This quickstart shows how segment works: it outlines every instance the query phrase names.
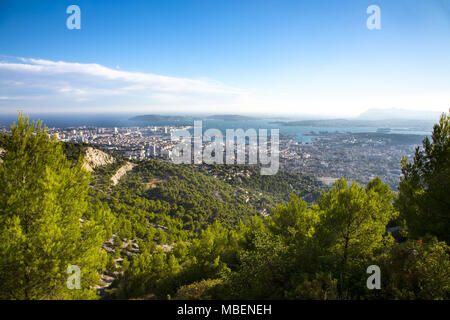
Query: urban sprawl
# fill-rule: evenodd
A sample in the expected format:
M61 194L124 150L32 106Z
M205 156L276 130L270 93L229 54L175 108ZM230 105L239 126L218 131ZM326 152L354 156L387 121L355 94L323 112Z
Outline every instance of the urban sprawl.
M279 153L279 159L280 167L289 170L299 170L306 174L314 176L327 185L331 185L337 178L342 177L362 183L366 183L377 175L396 190L401 175L400 160L404 156L411 160L416 146L420 144L421 138L416 135L375 133L335 133L324 132L316 133L312 131L309 135L313 136L310 142L299 142L296 136L280 134ZM113 151L129 159L141 160L146 159L157 159L170 162L172 150L178 142L171 139L172 133L176 130L190 130L191 126L147 126L145 127L129 127L111 128L89 127L57 128L48 128L47 133L63 142L79 142L93 145L108 150ZM212 142L203 141L203 147ZM0 132L7 132L7 128L1 128Z

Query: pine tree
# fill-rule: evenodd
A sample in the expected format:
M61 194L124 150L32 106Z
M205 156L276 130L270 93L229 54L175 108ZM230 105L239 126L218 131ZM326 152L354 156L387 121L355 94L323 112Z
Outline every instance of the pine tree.
M400 183L399 190L399 197L396 203L401 213L401 217L405 220L408 230L413 238L419 238L428 235L436 236L440 240L450 243L450 199L449 195L450 183L450 115L443 114L438 124L434 126L431 143L428 138L424 139L422 151L418 147L415 153L415 157L412 163L408 163L406 158L402 159L402 169L403 177Z
M360 288L364 286L355 283L356 278L352 273L361 274L370 263L376 252L382 250L384 246L392 244L393 239L390 235L386 235L386 227L389 221L397 216L392 203L393 198L392 193L387 185L383 185L379 178L374 179L364 188L354 181L349 188L346 180L342 178L337 181L332 189L322 196L315 209L321 211L321 221L317 231L317 237L319 248L324 251L323 255L329 257L339 281L338 288L340 298L348 299L353 286Z
M341 264L346 264L350 259L365 256L370 256L375 250L383 245L383 237L386 232L386 226L390 220L394 218L397 214L394 209L392 203L393 198L392 193L387 185L383 185L380 179L377 178L368 183L365 189L354 181L349 188L346 180L342 178L337 181L332 189L321 197L316 208L322 212L322 219L320 227L321 245L322 248L329 248L339 259Z
M88 289L99 282L98 270L104 266L105 254L100 250L105 233L102 227L95 220L88 201L89 174L82 168L82 158L74 165L64 156L61 144L54 139L50 139L45 129L39 121L30 123L19 113L18 121L11 126L11 135L6 138L3 146L6 151L0 170L0 299L83 299L96 297L95 291ZM67 289L67 282L69 275L66 269L71 265L77 265L81 271L81 289Z

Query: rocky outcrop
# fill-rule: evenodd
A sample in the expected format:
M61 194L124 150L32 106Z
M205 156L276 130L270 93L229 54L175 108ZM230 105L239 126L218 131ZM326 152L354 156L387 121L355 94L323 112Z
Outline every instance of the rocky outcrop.
M115 158L100 150L91 147L86 148L85 162L83 166L87 171L94 171L95 167L105 166L116 162ZM124 165L119 168L111 178L112 184L117 185L119 181L128 171L132 170L135 164L128 162L127 161Z
M91 171L92 172L96 167L103 166L114 163L115 159L111 156L100 150L90 147L86 148L85 162L83 166L87 171Z
M122 257L125 256L129 259L132 259L140 253L139 245L137 240L132 240L121 238L122 243L120 247L117 246L117 234L112 234L112 237L107 241L103 243L102 250L106 251L110 255L115 256L116 249L121 252L121 257L113 259L114 263L114 267L110 270L106 271L100 275L100 283L90 288L97 290L100 296L103 297L109 292L115 291L111 287L115 279L123 273L122 268L122 264L124 259Z
M4 162L3 161L2 159L5 152L6 152L5 149L1 148L0 149L0 163Z
M162 245L156 245L157 248L163 249L164 252L167 252L171 250L174 246L174 244L164 244Z
M116 172L111 178L113 185L117 185L122 176L124 176L128 171L132 170L135 165L135 164L128 162L126 164L119 168Z

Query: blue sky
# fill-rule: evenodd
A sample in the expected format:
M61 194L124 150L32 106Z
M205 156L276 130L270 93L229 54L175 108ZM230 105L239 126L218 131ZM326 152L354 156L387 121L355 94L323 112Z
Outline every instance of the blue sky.
M355 115L369 108L404 108L420 110L446 111L450 106L450 0L328 1L249 0L119 1L90 0L16 1L1 0L0 5L0 113L15 112L19 109L30 112L109 111L167 112L172 111L199 111L229 113L292 113L302 114ZM67 8L72 3L81 8L81 30L70 30L66 28ZM368 30L366 8L374 3L381 8L381 30Z

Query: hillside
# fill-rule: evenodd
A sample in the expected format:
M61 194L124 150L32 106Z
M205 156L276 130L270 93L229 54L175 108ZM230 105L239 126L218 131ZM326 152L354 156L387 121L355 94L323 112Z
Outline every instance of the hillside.
M260 176L257 167L233 166L205 166L175 165L170 163L153 160L138 161L126 164L122 160L99 168L93 172L92 179L98 197L110 206L113 211L128 219L137 215L151 223L164 226L174 231L173 229L197 232L214 222L219 221L231 227L236 225L241 220L245 220L254 215L267 215L277 203L286 202L292 193L303 196L307 199L313 200L317 198L324 186L319 182L298 173L288 173L282 170L275 176ZM114 178L123 166L127 166L128 172L119 181ZM115 182L110 183L111 179Z
M292 193L303 196L308 199L316 199L323 187L321 183L297 173L288 173L282 170L275 176L260 176L258 168L247 166L201 166L179 165L153 160L128 162L117 156L113 157L91 147L69 146L66 150L86 149L89 155L102 155L90 160L96 159L94 168L91 174L91 184L90 193L93 204L108 206L115 218L111 229L112 238L104 243L103 248L109 255L109 270L101 275L102 284L96 287L103 297L115 287L122 273L124 260L131 261L142 253L141 246L151 244L166 251L171 249L176 242L189 243L210 226L217 222L231 229L237 228L240 221L248 221L253 215L266 216L271 213L276 204L286 202Z
M242 166L205 166L177 165L160 161L127 161L119 156L103 153L88 145L62 144L50 139L45 131L33 125L30 130L20 114L18 127L13 127L9 137L1 137L2 147L6 152L0 165L0 245L2 285L0 299L96 299L99 293L103 299L157 298L166 299L449 299L448 214L447 195L450 127L448 116L433 128L432 142L424 139L422 151L417 151L413 163L402 162L403 177L397 195L378 177L363 186L339 178L332 188L316 197L322 185L298 172L283 172L271 177L261 177L256 167ZM80 291L68 289L65 269L67 265L81 266L84 282ZM384 291L367 291L367 267L376 265L384 273L376 285ZM88 148L94 166L92 173L83 168ZM309 196L315 200L312 204L301 199Z

